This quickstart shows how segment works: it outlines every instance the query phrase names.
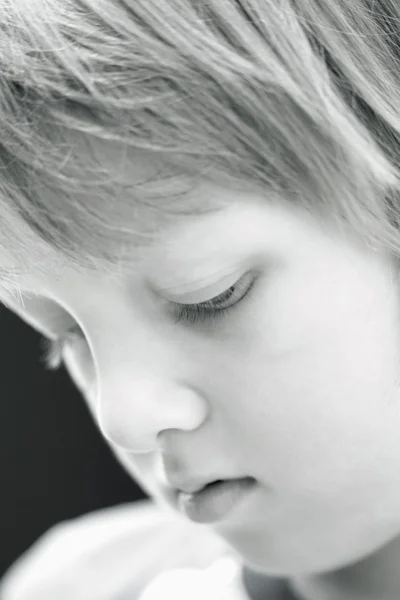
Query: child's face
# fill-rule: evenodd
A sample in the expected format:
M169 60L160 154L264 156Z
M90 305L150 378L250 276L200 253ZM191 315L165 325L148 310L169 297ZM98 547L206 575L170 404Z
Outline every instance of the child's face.
M55 331L44 299L51 299L65 330L78 321L86 337L65 352L67 367L108 440L143 488L163 502L170 502L170 495L159 475L163 468L218 478L250 475L259 485L237 511L211 526L249 562L277 575L337 568L379 548L400 530L400 425L398 300L389 260L333 238L293 208L270 206L263 197L217 191L228 204L221 212L195 217L165 230L154 248L146 250L132 278L113 283L100 276L85 277L67 272L59 281L34 281L40 297L25 301L25 317ZM231 299L239 301L254 277L254 287L228 315L195 324L177 318L169 302L201 302L215 297L242 278ZM165 454L156 445L163 437ZM156 288L171 288L159 293Z

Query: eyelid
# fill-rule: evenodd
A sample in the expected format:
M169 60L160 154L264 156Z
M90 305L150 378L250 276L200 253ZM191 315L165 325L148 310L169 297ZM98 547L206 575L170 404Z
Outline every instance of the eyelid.
M247 260L240 263L236 262L231 268L226 265L221 269L205 276L192 279L191 275L186 278L190 278L190 282L186 282L176 285L165 285L156 283L154 286L155 291L160 293L163 295L166 291L168 296L173 296L177 298L183 298L184 295L201 292L204 289L220 282L224 281L230 277L240 276L248 269L249 261Z
M214 280L206 286L202 286L201 288L193 289L193 283L182 285L179 289L188 288L191 290L184 293L180 292L176 293L169 291L167 295L170 302L180 304L196 304L208 301L221 294L243 277L244 273L236 269L227 274L221 279ZM209 277L202 280L203 281L212 279ZM172 289L176 290L179 288L174 288ZM215 279L215 273L213 277Z
M188 323L195 325L199 323L206 324L212 324L217 320L227 318L236 310L241 306L246 297L250 297L261 274L253 271L249 271L221 293L204 302L192 304L175 303L175 322L176 324L183 320ZM224 300L224 296L232 291L232 293L229 298ZM234 290L238 291L238 295Z

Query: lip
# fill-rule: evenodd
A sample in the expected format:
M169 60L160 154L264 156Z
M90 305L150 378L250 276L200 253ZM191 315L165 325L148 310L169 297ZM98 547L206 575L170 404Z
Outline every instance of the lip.
M257 483L255 479L251 477L225 480L218 484L206 488L196 493L190 494L186 494L177 490L175 501L177 507L186 517L195 522L200 523L214 523L222 520L226 518L232 513L234 509L238 508L256 487Z
M181 474L176 474L169 476L165 470L164 473L164 477L165 481L169 487L174 489L175 492L182 492L188 494L195 494L203 490L204 488L212 483L249 478L250 476L243 474L231 474L227 475L215 474L210 474L207 476L185 476Z
M218 481L225 480L231 478L217 477L207 477L209 478L200 477L184 479L175 479L166 477L170 486L178 492L183 492L189 494L193 494L198 492L211 483Z
M170 454L164 454L159 456L157 465L158 477L163 488L175 494L182 492L188 494L195 494L201 491L209 484L219 481L226 481L240 479L249 477L249 474L234 472L229 469L223 469L222 465L218 470L205 472L205 470L190 468L188 462L185 466Z

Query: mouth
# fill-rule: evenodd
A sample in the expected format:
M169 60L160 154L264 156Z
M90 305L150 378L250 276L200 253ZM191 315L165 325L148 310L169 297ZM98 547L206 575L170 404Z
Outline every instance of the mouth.
M200 523L211 523L219 521L225 518L237 507L238 507L256 486L256 480L251 477L244 477L235 479L215 480L205 485L200 489L193 493L186 493L176 489L176 503L179 510L187 517L191 520Z
M249 477L242 477L238 478L231 478L210 480L206 481L205 479L195 478L197 479L188 479L184 481L179 482L175 481L176 482L170 481L171 487L173 487L176 493L195 494L199 493L219 484L227 482L245 479L254 479Z
M201 486L197 486L183 485L182 487L178 487L176 491L190 494L194 494L199 493L216 485L222 483L226 481L228 481L228 479L219 479L212 481Z

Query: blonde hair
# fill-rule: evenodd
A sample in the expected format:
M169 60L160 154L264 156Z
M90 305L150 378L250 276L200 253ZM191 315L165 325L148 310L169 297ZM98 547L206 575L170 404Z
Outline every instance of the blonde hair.
M215 202L207 206L191 200L190 192L205 181L228 188L260 190L268 202L288 202L320 218L322 223L358 238L373 249L384 248L400 259L399 205L400 65L400 4L389 0L0 0L0 250L13 267L3 269L3 275L45 268L50 256L56 268L64 261L78 269L130 269L132 260L131 245L145 246L157 232L160 221L219 209ZM104 147L121 148L121 156L132 161L136 155L156 161L155 173L133 183L92 152L90 142L97 140Z

